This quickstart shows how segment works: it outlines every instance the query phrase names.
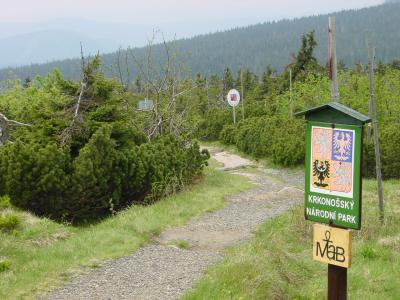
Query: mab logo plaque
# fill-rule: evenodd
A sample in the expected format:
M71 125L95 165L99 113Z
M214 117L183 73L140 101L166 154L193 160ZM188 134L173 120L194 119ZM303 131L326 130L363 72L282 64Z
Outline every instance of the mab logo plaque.
M351 231L344 229L336 228L328 226L318 224L314 224L313 231L313 259L321 262L338 266L346 268L350 268L351 264Z

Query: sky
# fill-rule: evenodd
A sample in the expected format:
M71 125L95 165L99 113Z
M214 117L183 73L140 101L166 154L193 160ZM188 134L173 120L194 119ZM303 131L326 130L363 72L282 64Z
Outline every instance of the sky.
M358 8L381 4L383 0L306 0L300 1L286 0L180 0L69 0L0 0L0 22L6 23L13 22L32 22L43 21L60 18L80 18L92 20L120 22L135 24L153 25L173 23L186 23L189 27L193 24L198 24L210 22L218 23L222 26L231 25L239 26L261 22L331 12L344 9Z
M161 42L163 37L167 40L187 38L202 34L206 34L259 23L334 12L346 9L360 8L382 4L384 0L242 0L77 0L0 0L0 52L4 65L10 66L41 62L78 56L77 50L78 41L83 42L87 53L95 53L99 51L105 53L113 51L119 47L144 47L152 37L154 29L161 34L156 35L156 42ZM63 42L54 43L54 36ZM40 45L47 45L45 53ZM19 51L22 44L24 51Z

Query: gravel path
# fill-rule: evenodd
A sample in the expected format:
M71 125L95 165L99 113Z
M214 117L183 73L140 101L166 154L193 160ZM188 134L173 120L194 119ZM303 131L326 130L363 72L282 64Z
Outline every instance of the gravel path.
M267 169L239 156L228 153L221 150L213 149L212 154L215 159L224 164L223 171L234 170L234 173L247 177L256 184L255 188L246 192L238 194L231 198L224 208L204 215L198 219L193 220L184 226L167 230L154 239L154 243L140 249L130 256L106 263L102 267L87 274L75 276L72 282L50 294L47 299L158 299L162 300L177 299L190 289L203 275L206 269L222 259L224 254L223 249L251 238L255 229L265 221L286 211L294 204L300 202L303 197L302 187L303 183L302 172L297 172L282 170ZM188 249L181 249L170 245L184 240Z

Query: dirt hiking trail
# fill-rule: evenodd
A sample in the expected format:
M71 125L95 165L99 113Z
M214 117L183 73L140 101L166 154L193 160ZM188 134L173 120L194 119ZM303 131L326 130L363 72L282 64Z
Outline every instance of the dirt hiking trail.
M178 299L186 293L203 275L207 268L223 259L225 248L250 239L258 226L267 220L285 212L293 205L302 201L303 197L303 175L301 171L269 169L249 160L216 148L209 148L212 157L224 166L219 169L249 178L256 185L253 189L236 195L230 198L223 209L208 213L189 222L184 226L168 229L159 236L155 238L153 243L141 248L132 255L106 263L100 268L85 274L75 276L71 282L49 294L47 299L158 299L163 300ZM171 245L175 241L184 241L186 250Z

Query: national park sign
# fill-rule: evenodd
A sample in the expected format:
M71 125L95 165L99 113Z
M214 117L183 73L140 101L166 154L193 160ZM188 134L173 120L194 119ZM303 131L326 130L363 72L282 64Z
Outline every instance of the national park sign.
M356 126L346 125L336 125L333 129L330 124L309 122L307 128L306 182L306 200L305 211L306 219L347 228L359 229L361 220L360 185L361 132L361 128Z

